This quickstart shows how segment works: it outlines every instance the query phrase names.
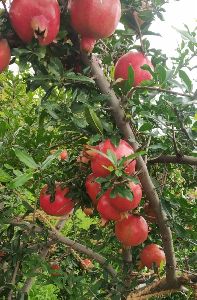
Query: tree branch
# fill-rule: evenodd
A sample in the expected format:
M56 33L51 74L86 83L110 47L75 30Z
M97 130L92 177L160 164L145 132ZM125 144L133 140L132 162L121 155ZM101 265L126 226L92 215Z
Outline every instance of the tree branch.
M113 268L110 264L109 265L106 258L105 258L101 255L95 252L89 248L64 236L60 233L59 233L57 229L50 229L52 230L48 231L48 235L53 241L53 243L59 242L66 245L70 247L76 251L84 254L93 259L94 259L104 267L112 277L116 277L117 275L116 271ZM23 226L24 228L24 224L29 230L34 230L34 231L39 233L43 232L43 229L35 225L28 222L13 221L10 223L16 226ZM52 245L52 241L50 241L49 244Z
M135 86L137 87L133 87L127 94L128 99L133 93L134 91L139 90L145 90L156 91L160 93L166 93L170 94L175 95L186 97L192 98L195 95L184 93L178 92L166 89L160 88L161 87L147 86Z
M172 236L170 228L167 223L167 217L165 213L162 209L158 195L150 177L148 170L144 161L142 157L138 157L137 162L138 170L142 170L139 176L145 195L153 207L157 216L157 220L160 230L162 238L165 253L166 257L166 276L169 286L176 285L176 271L175 273L176 263L173 245ZM92 56L91 61L86 54L82 53L82 58L84 62L87 66L91 67L93 77L94 77L97 85L102 93L108 96L108 103L111 108L111 112L116 122L117 126L120 130L124 136L130 143L134 149L134 151L137 151L139 145L135 139L135 137L130 125L125 119L125 114L115 93L111 88L109 83L97 61L96 57Z
M161 163L166 163L181 164L185 164L197 166L197 157L183 155L183 156L166 155L162 155L156 158L151 159L147 162L150 164Z

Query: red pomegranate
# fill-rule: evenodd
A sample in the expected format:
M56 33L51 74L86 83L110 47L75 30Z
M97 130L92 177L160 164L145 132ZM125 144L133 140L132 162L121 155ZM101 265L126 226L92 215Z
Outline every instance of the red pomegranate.
M136 208L139 204L141 200L142 196L142 190L140 184L134 184L133 182L129 182L129 187L131 191L133 194L133 199L131 200L124 198L120 196L119 195L114 198L111 198L110 195L111 190L108 190L106 193L105 197L110 200L111 205L120 212L125 212Z
M149 244L151 245L147 245L141 252L140 255L140 259L142 263L142 265L148 267L146 268L150 268L152 267L154 263L159 267L162 262L165 262L165 255L164 251L160 249L158 245L154 244Z
M100 143L97 148L99 151L106 155L108 150L109 150L115 154L118 160L124 157L126 157L134 153L133 149L126 141L122 140L120 140L120 144L116 147L111 143L110 139L106 139L106 140ZM97 177L105 177L109 175L110 173L111 172L104 167L108 167L113 166L112 162L107 158L98 153L92 157L91 162L91 167L92 171L96 178ZM136 160L129 160L125 162L125 173L130 174L130 175L135 172Z
M9 14L11 23L14 29L23 42L27 43L31 42L34 35L38 40L40 45L47 45L51 43L55 38L59 31L60 21L60 9L57 0L13 0L10 9Z
M70 10L71 19L71 23L73 27L81 36L81 49L88 52L92 51L97 40L101 38L109 37L115 30L117 26L120 19L121 13L121 5L119 0L74 0L70 0L69 6Z
M99 193L100 193L101 189L101 185L97 182L96 183L94 174L89 174L86 179L85 185L86 187L86 191L87 193L91 199L94 205L96 206L98 202L98 199L96 198Z
M57 271L61 269L59 265L57 264L52 264L50 265L51 269L51 276L59 276L62 274L59 272L55 272L53 271Z
M44 186L40 194L40 206L48 215L57 216L62 216L68 214L73 210L74 206L74 204L71 198L66 197L67 193L68 195L69 189L67 188L60 188L62 187L58 184L57 184L55 189L55 193L54 200L55 201L51 202L51 194L48 193L48 186Z
M65 150L61 152L60 157L61 160L67 160L68 156L68 154L67 150Z
M128 79L128 66L132 66L134 73L134 79L133 86L139 86L142 81L146 80L150 80L152 79L152 75L147 71L140 68L145 64L149 66L153 69L153 66L149 59L143 53L139 52L129 52L119 58L115 66L115 71L114 76L116 81L119 78L126 80Z
M148 226L144 218L140 216L129 215L128 218L125 218L115 224L115 234L117 238L123 245L128 246L136 246L142 243L147 239L148 235Z
M119 211L111 205L109 200L107 196L105 195L103 195L99 200L98 202L97 209L99 213L104 220L110 220L117 221L121 219L121 216Z
M0 73L5 70L8 66L11 58L11 55L10 48L6 39L1 39L0 42Z
M81 261L81 265L83 268L90 269L94 267L94 266L91 260L89 259L84 259L82 260Z

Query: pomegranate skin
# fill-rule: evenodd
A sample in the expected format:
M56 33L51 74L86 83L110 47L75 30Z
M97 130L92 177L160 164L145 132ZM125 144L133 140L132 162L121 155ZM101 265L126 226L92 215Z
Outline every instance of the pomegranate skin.
M108 37L113 34L117 26L120 19L121 13L121 5L119 0L79 0L81 1L75 0L70 0L69 6L70 10L71 19L71 23L76 32L78 32L82 37L88 38L94 40L90 43L92 44L98 39Z
M107 139L98 145L97 150L98 150L106 155L108 150L109 150L115 154L118 160L124 157L125 156L126 157L134 153L133 149L126 141L122 140L121 139L118 148L114 146L109 139ZM109 175L110 173L111 172L102 166L108 167L112 165L111 161L100 154L97 154L92 158L91 163L91 167L92 171L96 178L97 177L105 177ZM129 174L130 175L134 173L135 171L136 162L137 161L133 160L131 162L127 161L125 163L125 173Z
M147 239L148 235L148 226L144 218L140 216L135 216L131 215L127 218L123 219L115 224L115 234L117 238L123 245L128 246L137 246L144 242Z
M157 266L158 267L160 267L160 264L166 260L164 251L160 249L158 245L154 244L149 244L141 251L140 255L140 259L142 263L142 265L148 267L146 268L151 268L154 262Z
M8 66L11 58L11 55L10 48L6 39L2 39L1 41L0 39L0 73L5 70Z
M34 35L38 38L40 45L47 45L51 43L55 38L59 31L60 21L60 9L57 0L13 0L10 9L9 14L11 23L14 29L23 42L30 43ZM37 34L38 28L40 32L45 32L42 34Z
M134 73L134 79L133 86L139 86L142 81L146 80L150 80L152 79L152 75L148 71L144 70L141 69L141 66L146 65L150 66L153 70L153 66L149 59L143 53L139 52L129 52L119 58L115 66L115 68L114 77L116 81L118 78L122 78L124 80L128 80L128 66L132 66Z
M126 199L128 198L122 198L124 197L117 196L114 198L110 198L110 202L112 206L118 210L120 212L125 212L136 208L139 204L141 200L142 196L142 190L140 184L135 184L132 182L129 183L130 190L131 190L133 194L133 199L131 200Z
M74 206L74 204L71 198L66 197L66 194L68 194L69 190L68 188L64 188L62 189L60 185L56 185L55 194L55 198L53 202L50 202L51 196L51 195L47 193L48 187L49 186L44 186L40 194L40 206L48 215L57 216L62 216L68 214L73 210Z
M117 221L121 219L121 217L120 212L113 207L110 202L107 196L105 195L103 195L99 200L98 202L97 209L102 218L106 220L110 220Z
M95 206L97 205L98 201L97 196L101 190L101 185L97 182L94 180L96 179L94 175L94 173L93 175L92 173L88 175L86 179L85 185L87 194L88 194L92 201Z

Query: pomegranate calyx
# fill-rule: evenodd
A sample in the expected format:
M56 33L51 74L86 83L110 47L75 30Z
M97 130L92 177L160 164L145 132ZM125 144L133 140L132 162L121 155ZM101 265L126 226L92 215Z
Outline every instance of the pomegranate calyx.
M36 16L32 18L31 24L32 30L33 28L35 38L37 38L40 42L40 40L44 40L47 37L48 33L48 23L49 23L47 19L42 15L38 16Z
M87 37L81 37L80 47L82 51L84 51L88 53L91 53L93 50L96 43L96 39Z

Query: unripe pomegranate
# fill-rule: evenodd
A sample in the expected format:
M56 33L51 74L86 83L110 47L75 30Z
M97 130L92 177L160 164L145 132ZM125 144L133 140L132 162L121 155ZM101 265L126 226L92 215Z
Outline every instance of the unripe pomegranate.
M139 86L142 81L147 80L151 80L152 76L149 71L147 71L140 68L145 64L149 66L153 69L153 66L149 59L143 53L139 52L129 52L119 58L115 66L115 72L114 74L115 80L121 78L124 80L128 80L128 66L132 66L134 73L134 79L133 86Z
M57 216L62 216L71 213L74 207L74 204L71 198L65 196L68 194L69 190L68 188L63 188L58 184L57 183L55 190L54 200L55 201L51 202L51 194L48 193L48 187L47 185L42 188L40 195L40 206L48 215Z
M117 221L121 219L121 216L119 211L117 210L111 205L109 200L107 196L105 195L103 195L99 200L98 202L97 209L102 218L106 220L110 220Z
M67 150L65 150L61 152L60 157L61 160L66 160L68 158L68 154Z
M149 244L151 245L148 245L142 250L140 254L140 258L142 265L148 267L146 268L150 268L152 267L154 263L158 266L156 267L160 267L160 264L166 260L164 251L160 249L158 245L154 244Z
M6 39L1 39L0 42L0 73L5 70L8 66L11 58L11 55L10 48Z
M97 150L98 150L106 155L108 150L109 150L115 154L118 160L124 157L126 157L134 153L133 149L126 141L122 140L121 139L118 148L114 146L109 139L107 139L99 144L97 148ZM109 175L111 172L104 167L108 167L113 166L112 162L107 158L98 153L96 153L94 157L91 160L91 167L93 174L97 177L105 177ZM131 160L133 161L126 161L125 164L125 173L129 174L130 175L135 172L136 160Z
M111 205L115 208L120 212L125 212L136 208L139 204L141 200L142 196L142 190L140 184L134 184L133 182L129 182L129 187L131 191L133 194L133 199L131 200L124 198L120 196L119 195L114 198L111 198L110 195L110 190L106 192L106 196L110 201Z
M81 49L87 52L91 52L92 51L97 40L101 38L109 37L115 30L117 26L120 19L121 13L121 6L119 0L76 0L70 0L69 6L71 18L71 23L73 27L81 36Z
M40 45L47 45L51 43L55 38L59 31L60 21L60 9L57 0L13 0L10 9L9 14L11 23L14 29L23 42L27 43L31 42L34 35L38 40Z
M126 218L119 221L115 224L115 234L117 238L123 245L128 246L136 246L142 243L147 239L148 235L148 226L144 218L140 216L135 216L131 215Z
M96 198L99 193L100 193L101 189L101 185L97 182L96 183L94 174L89 174L87 177L85 184L86 188L86 191L89 196L91 199L94 205L96 206L98 202L98 199Z
M52 270L54 271L51 272L51 276L59 276L62 275L58 272L52 272L55 271L60 270L61 269L59 265L57 264L51 264L50 266Z

